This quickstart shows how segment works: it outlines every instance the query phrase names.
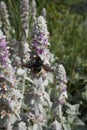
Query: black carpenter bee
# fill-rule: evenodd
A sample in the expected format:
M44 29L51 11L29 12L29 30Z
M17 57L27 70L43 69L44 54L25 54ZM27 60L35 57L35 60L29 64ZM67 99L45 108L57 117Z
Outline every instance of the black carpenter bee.
M30 59L30 61L23 65L23 67L31 69L31 70L33 73L37 73L41 72L42 68L46 71L52 72L53 71L49 66L44 64L40 57L37 55L33 55Z

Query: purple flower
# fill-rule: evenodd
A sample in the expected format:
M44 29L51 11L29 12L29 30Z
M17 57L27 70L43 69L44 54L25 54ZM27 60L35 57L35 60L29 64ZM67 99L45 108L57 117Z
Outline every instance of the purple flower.
M1 74L2 74L8 78L10 79L8 80L12 82L13 85L14 83L14 71L12 65L11 67L11 62L9 58L9 54L10 56L8 49L7 43L5 39L5 37L1 31L0 32L0 58L1 70Z
M38 49L37 50L38 55L41 54L45 53L44 52L44 49L42 48Z
M7 41L6 43L5 38L4 36L2 37L0 37L0 61L2 66L7 67L7 59L9 56L7 45Z
M52 59L52 54L50 52L48 47L50 44L48 41L49 32L48 31L45 19L41 16L39 16L36 20L36 21L33 27L32 36L32 46L31 44L32 51L36 52L44 62L45 63L49 65L50 65L51 57Z
M61 99L63 100L59 100L59 104L63 106L65 103L65 99Z

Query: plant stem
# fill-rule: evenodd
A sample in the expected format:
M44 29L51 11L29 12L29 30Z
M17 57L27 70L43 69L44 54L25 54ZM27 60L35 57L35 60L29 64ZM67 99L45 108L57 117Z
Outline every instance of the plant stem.
M22 95L24 98L25 86L25 81L26 73L26 69L23 76L23 80L22 91ZM20 102L20 105L22 111L23 98L22 98Z
M11 117L9 117L6 127L6 130L12 130L11 121Z

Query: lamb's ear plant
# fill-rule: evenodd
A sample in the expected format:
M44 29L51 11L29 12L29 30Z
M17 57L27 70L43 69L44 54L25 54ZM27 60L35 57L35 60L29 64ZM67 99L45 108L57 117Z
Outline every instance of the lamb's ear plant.
M11 27L9 19L9 14L7 8L7 7L4 1L1 1L0 4L0 18L2 22L2 27L1 27L3 32L8 40L11 39L11 33L10 35L11 29Z
M10 24L12 24L10 20L11 16L10 17L10 12L9 7L8 7L6 2L2 1L0 3L0 15L1 27L0 27L3 33L6 37L7 41L8 39L9 51L11 54L10 56L12 63L13 66L16 66L16 69L20 64L19 51L18 53L19 49L19 43L17 39L15 39L15 32L14 27Z
M15 121L16 119L20 120L20 118L19 114L21 105L20 104L20 99L24 98L23 97L21 93L19 92L21 92L17 87L17 82L15 73L15 69L12 67L11 62L9 58L10 54L9 54L7 42L6 43L5 37L1 31L0 32L0 128L6 127L7 130L12 130L12 125Z
M55 130L59 129L57 130L63 130L63 125L65 116L64 118L64 112L63 107L64 107L66 103L66 99L68 98L67 91L67 80L66 73L65 69L62 64L56 64L56 80L55 78L56 83L53 89L52 88L51 97L53 102L52 103L52 107L51 107L53 122L50 124L49 129L50 130L52 130L54 128Z
M29 60L29 56L30 50L28 42L29 32L29 12L30 14L29 10L30 11L29 7L30 9L29 4L29 0L24 1L26 0L20 0L20 5L19 3L20 8L20 12L21 26L21 32L20 47L21 49L20 50L21 54L20 52L21 65L17 71L17 75L21 78L22 82L22 84L20 82L20 85L22 85L22 95L24 96L25 90L25 88L26 84L25 86L26 79L25 79L27 76L27 69L25 69L21 68L23 64ZM23 107L22 102L23 104L23 100L21 100L21 107Z
M31 5L31 15L30 13L32 21L33 22L35 22L37 15L37 8L36 1L34 0L32 0Z
M21 54L21 59L22 63L23 63L27 61L29 57L29 45L27 39L28 41L29 33L29 12L30 10L29 7L30 9L29 4L29 0L24 1L26 0L20 0L20 10L21 24L21 44L20 42L22 51Z
M42 65L40 67L40 71L36 72L35 72L33 67L33 69L29 68L31 69L31 74L30 72L33 82L29 88L29 90L26 96L25 97L25 104L27 104L29 108L29 117L33 122L33 127L32 124L29 126L29 130L31 126L33 128L31 129L36 129L36 130L40 129L41 130L44 125L46 125L46 123L48 120L49 116L47 116L47 112L49 112L52 103L51 103L49 94L48 93L46 90L46 86L49 85L49 82L52 82L48 75L50 71L48 69L48 71L42 66L45 65L51 69L52 55L49 50L48 47L50 44L48 41L49 33L47 29L47 27L45 19L41 16L39 16L36 20L33 26L32 33L32 37L30 46L31 48L31 55L30 59L31 63L34 62L32 58L32 55L37 58L37 54L42 62ZM38 69L38 66L37 66L39 61L37 61L37 64L35 63L37 67L37 68L34 69Z
M52 130L54 128L55 130L59 129L57 130L71 130L78 129L78 125L80 125L84 126L84 122L80 119L79 118L78 116L80 115L79 110L79 106L81 105L77 104L73 104L69 103L68 99L67 88L67 81L66 72L64 66L62 64L58 64L57 66L56 64L56 86L52 89L51 96L53 103L52 101L52 105L51 109L52 113L53 123L50 124L49 129L50 130Z
M20 0L20 7L21 21L22 35L22 39L26 39L28 37L29 29L29 0L24 1L26 0Z
M45 19L47 15L46 8L44 8L41 10L41 14Z

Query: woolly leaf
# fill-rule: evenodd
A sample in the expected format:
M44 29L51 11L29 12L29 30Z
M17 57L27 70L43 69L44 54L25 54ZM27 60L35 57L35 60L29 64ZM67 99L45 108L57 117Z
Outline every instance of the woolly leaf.
M66 123L64 124L63 125L64 130L71 130L70 124Z
M49 130L62 130L62 127L60 123L56 120L50 125ZM68 129L67 128L67 130L68 130Z
M52 104L50 100L49 94L46 92L44 93L44 97L50 107L51 107Z
M19 122L21 123L17 123L17 127L16 125L13 130L27 130L26 124L23 122Z
M20 68L17 70L17 75L19 76L23 76L25 72L26 71Z
M39 124L34 124L33 129L34 130L42 130L42 126Z

